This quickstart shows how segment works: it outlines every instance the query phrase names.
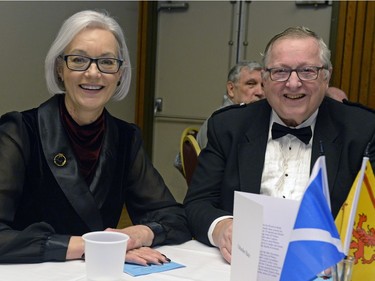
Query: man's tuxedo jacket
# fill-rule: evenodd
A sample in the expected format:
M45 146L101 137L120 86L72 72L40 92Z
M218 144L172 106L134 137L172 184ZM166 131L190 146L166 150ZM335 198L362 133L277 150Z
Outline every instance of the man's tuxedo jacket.
M271 108L266 99L247 105L236 105L222 109L213 114L208 123L208 145L200 154L198 164L184 201L189 223L194 237L209 245L207 234L210 225L219 216L232 215L233 207L234 191L260 193L262 173L265 162L265 154L270 122ZM332 209L332 213L335 217L346 198L356 176L360 169L365 150L370 142L369 153L371 162L374 168L375 160L375 114L362 108L341 103L329 98L325 98L320 106L313 135L310 172L321 151L320 142L323 146L326 162ZM250 221L252 214L248 214Z

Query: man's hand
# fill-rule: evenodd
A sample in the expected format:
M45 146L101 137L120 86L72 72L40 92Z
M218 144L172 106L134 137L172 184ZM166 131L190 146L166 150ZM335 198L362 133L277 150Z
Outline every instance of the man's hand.
M232 238L232 231L233 219L229 218L231 219L225 219L217 223L213 232L213 237L212 237L215 244L220 250L221 253L225 260L229 263L231 263Z

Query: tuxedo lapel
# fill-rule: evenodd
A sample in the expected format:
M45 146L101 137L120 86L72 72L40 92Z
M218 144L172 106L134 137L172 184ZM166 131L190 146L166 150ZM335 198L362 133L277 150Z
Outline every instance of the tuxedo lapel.
M338 173L338 169L342 152L342 143L339 137L340 132L338 128L334 123L334 119L331 115L336 113L328 108L328 104L323 101L322 105L320 106L318 114L314 131L313 139L312 154L311 158L310 171L311 171L317 159L321 154L321 145L322 145L324 154L326 158L327 175L328 179L329 189L332 190Z
M41 139L44 155L48 165L57 182L74 209L91 230L96 230L103 229L103 224L100 212L96 203L86 183L80 174L78 164L68 140L64 129L60 120L59 109L59 94L40 106L38 113L38 121Z
M245 192L260 193L260 190L262 174L265 158L265 151L267 143L271 110L269 106L264 107L249 107L249 110L253 110L250 115L249 120L249 127L243 137L239 142L238 149L238 162L240 182L240 189Z

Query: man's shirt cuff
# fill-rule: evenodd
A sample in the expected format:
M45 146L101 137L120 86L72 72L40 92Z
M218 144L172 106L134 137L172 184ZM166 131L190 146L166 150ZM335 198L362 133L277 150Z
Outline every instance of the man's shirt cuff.
M213 246L217 247L217 244L216 246L213 240L213 232L217 224L218 223L223 220L229 218L233 218L233 216L221 216L223 217L219 217L212 222L208 231L208 238L210 242Z

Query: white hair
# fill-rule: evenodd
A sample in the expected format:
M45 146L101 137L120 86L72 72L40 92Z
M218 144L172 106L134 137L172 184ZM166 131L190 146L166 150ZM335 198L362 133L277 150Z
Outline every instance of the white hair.
M121 67L122 73L120 83L112 97L113 100L121 100L128 94L131 78L131 65L128 51L123 32L121 28L117 22L105 12L99 12L90 10L86 10L77 13L68 18L61 27L47 54L45 61L45 75L48 91L52 94L61 93L65 93L65 87L58 74L59 60L65 49L79 32L86 28L101 28L110 31L116 38L118 45L118 57L124 61L123 65Z

